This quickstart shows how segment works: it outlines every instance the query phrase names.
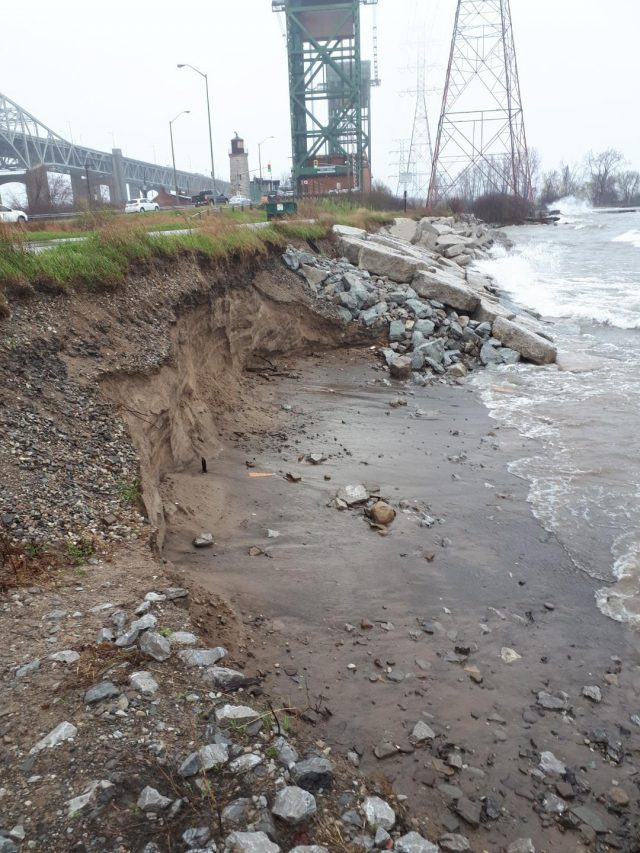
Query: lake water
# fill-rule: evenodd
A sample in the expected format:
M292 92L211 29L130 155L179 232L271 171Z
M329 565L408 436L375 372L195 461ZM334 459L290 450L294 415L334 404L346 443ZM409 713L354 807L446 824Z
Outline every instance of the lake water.
M505 295L515 306L536 311L546 323L558 346L560 367L508 366L484 371L473 380L494 418L537 440L536 453L513 462L510 470L530 482L529 501L542 524L555 534L580 569L603 582L596 594L597 606L610 617L640 625L640 212L595 210L572 198L555 204L564 214L557 226L528 226L506 230L515 245L510 251L497 246L491 260L478 264L482 271L493 276Z

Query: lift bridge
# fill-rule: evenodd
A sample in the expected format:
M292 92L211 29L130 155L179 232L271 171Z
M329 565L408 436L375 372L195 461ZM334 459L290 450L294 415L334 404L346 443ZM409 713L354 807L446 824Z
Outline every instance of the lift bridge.
M158 190L175 186L173 168L125 157L120 149L115 148L109 153L74 144L64 139L6 96L0 93L0 184L17 182L25 184L29 204L42 199L43 184L47 193L46 172L69 174L75 204L81 199L88 200L102 185L109 188L110 202L123 205L127 199L127 185L131 196L142 194L151 189ZM176 175L179 189L189 195L212 187L211 177L202 174L178 171Z
M370 89L380 84L377 66L377 35L374 9L373 44L373 62L362 60L360 6L375 6L379 0L272 0L272 11L284 14L286 21L293 165L293 178L299 195L312 195L354 189L369 191L371 183Z

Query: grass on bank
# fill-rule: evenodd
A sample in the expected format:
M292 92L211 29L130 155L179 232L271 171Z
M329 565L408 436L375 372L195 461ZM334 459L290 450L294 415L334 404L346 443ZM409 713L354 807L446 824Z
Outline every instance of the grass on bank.
M75 243L61 243L37 254L27 250L24 239L8 229L0 227L0 287L13 292L26 292L33 288L64 292L74 286L93 288L113 288L122 284L130 271L155 260L192 256L214 260L230 257L246 257L264 254L271 248L285 247L289 239L319 239L327 235L328 228L322 224L295 222L274 223L263 229L242 228L218 218L208 218L195 232L173 236L149 234L143 223L134 224L117 222L94 233L89 233L83 241ZM0 316L7 313L6 304L0 298Z

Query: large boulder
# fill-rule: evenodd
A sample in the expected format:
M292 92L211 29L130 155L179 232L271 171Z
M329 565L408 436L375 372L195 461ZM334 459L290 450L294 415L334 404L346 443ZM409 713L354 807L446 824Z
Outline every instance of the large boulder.
M337 245L340 252L349 262L357 267L360 250L365 244L364 238L360 238L349 236L339 236L337 239Z
M427 262L410 257L374 241L369 241L361 246L358 259L359 267L375 275L384 276L395 282L409 282L418 270L427 268Z
M534 332L529 330L518 324L502 317L497 317L493 323L492 332L493 336L500 341L503 345L519 352L523 358L536 364L547 364L555 362L557 354L556 348L549 342Z
M479 297L465 284L444 273L421 270L417 272L412 282L412 286L420 296L438 301L453 308L466 312L473 312L479 304Z
M486 322L493 323L498 317L502 317L506 319L513 319L514 313L499 303L486 298L481 297L477 308L474 314L474 319L481 323Z
M355 227L346 225L335 224L332 229L333 233L340 237L349 237L365 239L366 237L366 230Z
M419 232L419 227L415 220L407 218L395 218L392 226L390 226L388 230L391 235L408 243L414 243Z

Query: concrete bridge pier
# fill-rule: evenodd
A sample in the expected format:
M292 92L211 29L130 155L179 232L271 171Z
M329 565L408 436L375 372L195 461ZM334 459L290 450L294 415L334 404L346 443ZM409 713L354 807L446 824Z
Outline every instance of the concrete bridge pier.
M51 208L51 198L48 177L47 166L41 165L27 171L25 175L25 181L28 204L28 208L31 213L46 212Z

